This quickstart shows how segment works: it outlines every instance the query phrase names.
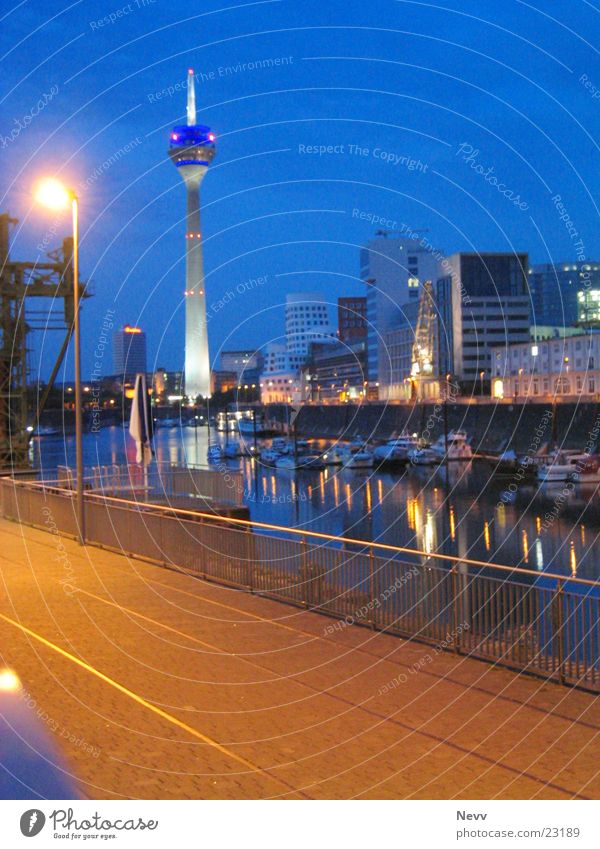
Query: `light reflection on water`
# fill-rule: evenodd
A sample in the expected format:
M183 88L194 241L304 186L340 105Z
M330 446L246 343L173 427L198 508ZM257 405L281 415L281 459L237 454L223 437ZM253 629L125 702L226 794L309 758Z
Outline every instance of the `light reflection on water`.
M600 578L600 548L596 543L600 527L600 497L596 486L570 492L563 504L563 514L557 519L552 511L563 487L546 488L539 494L534 486L521 487L518 493L508 493L506 483L489 479L488 471L476 464L451 464L447 470L422 467L396 474L329 467L322 472L274 471L247 457L227 464L244 471L244 484L251 516L257 520L349 537L379 541L400 546L591 579ZM205 465L208 440L206 429L160 429L155 436L157 461ZM135 462L134 445L124 429L112 427L84 436L84 464L89 465ZM59 464L74 464L74 436L34 440L35 461L49 472ZM221 438L216 434L211 435L212 442Z

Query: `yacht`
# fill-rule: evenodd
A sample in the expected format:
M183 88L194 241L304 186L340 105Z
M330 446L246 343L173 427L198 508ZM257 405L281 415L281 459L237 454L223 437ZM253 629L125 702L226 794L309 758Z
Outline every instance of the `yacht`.
M581 483L592 483L600 481L600 455L582 455L577 463L571 479L576 482Z
M345 455L344 464L344 468L356 469L365 468L372 468L373 464L373 454L367 450L365 446L359 443L354 443L356 444L350 445Z
M438 454L434 451L432 447L419 447L417 446L409 451L408 459L411 464L417 466L426 466L437 465L440 461Z
M280 456L275 462L276 469L295 470L321 470L326 467L320 455L305 455L295 456L291 454Z
M263 415L258 414L256 417L256 424L251 416L243 416L237 421L239 433L245 435L264 435L267 431L264 421Z
M558 450L551 453L538 462L538 478L545 483L568 481L575 481L580 483L600 481L600 456L583 453L571 450Z
M443 462L446 459L450 461L463 460L471 460L473 456L472 449L468 442L467 434L462 430L453 430L448 433L446 438L443 434L431 445L431 449L437 457L439 462Z
M326 466L339 466L343 465L346 458L345 452L343 450L339 445L333 445L323 453L322 458Z
M373 452L373 458L376 465L400 465L409 462L409 453L419 447L417 438L408 434L404 434L399 437L387 441L386 443L375 448Z

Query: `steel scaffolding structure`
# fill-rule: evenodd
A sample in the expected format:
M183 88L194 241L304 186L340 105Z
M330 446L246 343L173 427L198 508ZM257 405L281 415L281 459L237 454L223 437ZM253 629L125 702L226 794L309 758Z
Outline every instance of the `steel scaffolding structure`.
M28 466L30 439L36 428L67 350L73 327L73 275L72 266L73 238L65 238L60 249L48 254L50 262L13 262L10 257L10 228L19 222L4 212L0 217L0 469L22 469ZM29 416L27 391L28 369L27 365L28 335L37 328L63 330L65 335L50 376L32 417L32 430L28 431ZM51 298L49 309L37 311L33 317L26 312L28 298ZM58 318L52 307L57 299L63 299L62 315ZM80 299L87 296L84 285L80 284Z

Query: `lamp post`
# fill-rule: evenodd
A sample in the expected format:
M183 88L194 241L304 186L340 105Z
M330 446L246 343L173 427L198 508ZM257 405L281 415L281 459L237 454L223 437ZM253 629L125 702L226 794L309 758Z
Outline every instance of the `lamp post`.
M74 191L67 188L56 179L46 179L39 184L36 193L36 199L43 206L56 210L71 208L72 218L73 252L73 296L74 318L73 330L74 338L75 388L75 424L76 446L76 495L78 534L79 545L85 545L85 522L83 480L82 406L81 363L80 319L79 310L79 240L78 199Z

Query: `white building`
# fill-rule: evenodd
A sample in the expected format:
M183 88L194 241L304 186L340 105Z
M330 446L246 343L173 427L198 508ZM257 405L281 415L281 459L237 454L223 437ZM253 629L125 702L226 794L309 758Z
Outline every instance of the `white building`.
M600 392L600 333L593 332L492 348L492 366L491 393L495 397L515 400L547 396L596 397Z
M297 293L286 296L285 313L285 342L269 343L264 350L264 364L260 382L261 392L261 402L266 403L299 403L303 398L301 372L309 353L311 342L337 342L335 327L330 323L328 306L323 296L319 293Z

